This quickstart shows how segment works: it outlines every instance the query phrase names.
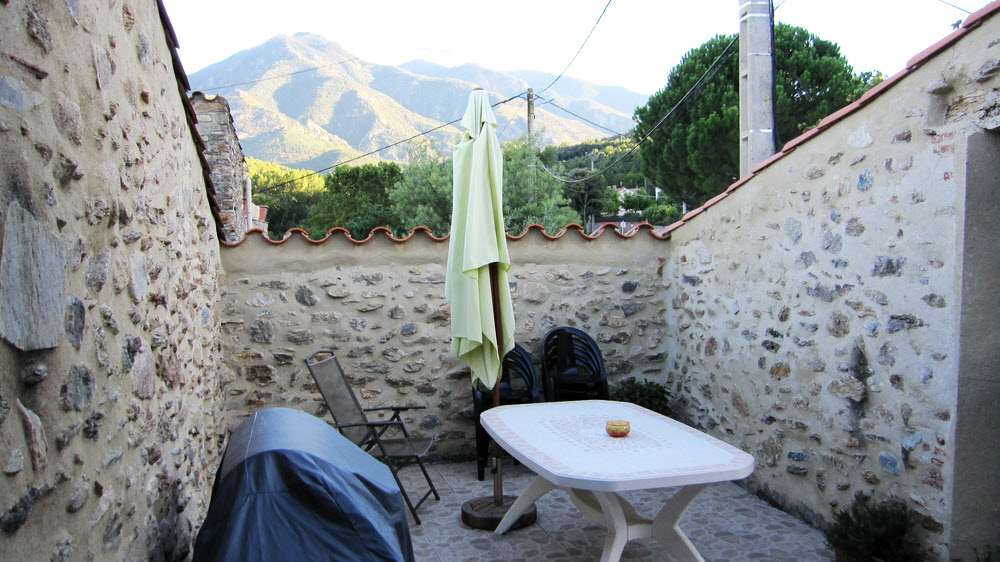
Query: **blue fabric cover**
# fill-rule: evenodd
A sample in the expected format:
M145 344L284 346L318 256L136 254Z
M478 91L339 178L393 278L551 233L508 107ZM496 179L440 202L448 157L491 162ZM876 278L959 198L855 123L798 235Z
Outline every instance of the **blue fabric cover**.
M414 560L404 503L399 488L387 467L341 436L339 432L318 418L297 410L282 408L273 408L250 415L232 434L214 486L210 508L196 541L193 560L198 561L278 561L282 560L323 561Z

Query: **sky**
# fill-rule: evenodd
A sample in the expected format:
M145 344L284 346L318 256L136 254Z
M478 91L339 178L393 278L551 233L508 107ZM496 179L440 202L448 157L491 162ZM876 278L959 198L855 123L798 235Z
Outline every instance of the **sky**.
M243 50L263 43L275 36L306 32L320 34L366 62L393 65L420 59L451 67L471 62L498 71L533 70L568 76L606 86L620 86L648 96L665 86L670 69L689 51L715 35L739 32L739 0L598 0L546 0L494 2L454 0L163 0L180 45L179 53L186 72L190 74ZM821 38L836 42L856 72L878 70L890 76L902 69L910 58L952 31L951 25L987 4L987 0L839 0L774 0L776 20L805 28ZM568 65L586 39L586 44L573 63Z

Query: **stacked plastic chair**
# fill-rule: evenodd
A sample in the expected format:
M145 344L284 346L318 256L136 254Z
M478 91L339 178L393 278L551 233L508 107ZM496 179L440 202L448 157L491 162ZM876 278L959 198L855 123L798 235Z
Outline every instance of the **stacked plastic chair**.
M557 401L595 399L608 399L609 395L606 369L602 355L596 343L587 333L573 327L558 327L549 331L543 338L542 363L544 391L546 401Z
M504 358L501 376L499 383L500 405L540 402L539 382L530 353L518 343ZM473 390L473 401L476 423L476 443L478 480L483 481L489 453L489 436L479 422L479 414L493 406L492 391L477 383Z

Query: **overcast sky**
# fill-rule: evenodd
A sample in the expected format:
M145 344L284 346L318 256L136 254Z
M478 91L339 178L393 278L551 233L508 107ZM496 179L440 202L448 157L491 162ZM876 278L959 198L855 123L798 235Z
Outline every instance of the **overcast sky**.
M163 0L180 44L180 56L188 74L280 34L289 35L303 31L320 34L367 62L394 65L420 58L450 67L470 62L494 70L535 70L557 74L563 71L586 38L607 4L607 10L581 53L565 74L602 85L618 85L648 96L663 87L670 71L685 53L717 34L738 33L739 0L611 0L548 0L493 2L458 0ZM908 59L952 31L950 25L985 5L985 0L947 0L954 8L939 0L775 0L776 20L805 28L824 39L837 42L856 72L875 69L890 75L902 69Z

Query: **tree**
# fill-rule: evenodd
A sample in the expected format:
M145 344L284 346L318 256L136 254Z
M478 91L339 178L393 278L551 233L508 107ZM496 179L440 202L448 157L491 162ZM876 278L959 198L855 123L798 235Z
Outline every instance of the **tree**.
M325 189L316 212L310 220L310 233L314 229L325 233L330 229L338 226L346 228L354 239L367 238L372 229L383 225L391 230L400 230L398 218L391 208L389 193L392 187L402 179L402 170L399 165L393 162L379 162L352 167L344 166L335 168L325 179Z
M290 228L305 228L324 191L323 176L306 172L247 157L246 162L251 180L251 188L253 199L255 204L268 206L268 235L273 239L281 239Z
M524 135L518 140L505 143L503 147L504 163L504 185L503 190L505 225L510 234L521 234L529 225L537 223L543 226L548 233L558 232L567 224L580 221L580 215L570 207L570 203L563 194L563 187L561 182L541 168L539 161L539 150L537 146L537 137Z
M408 158L409 162L403 170L403 177L394 187L389 196L395 214L403 231L408 232L417 226L427 226L435 236L444 236L449 232L452 212L453 176L452 159L444 157L431 142L410 149Z
M619 203L618 192L607 183L604 175L590 171L589 168L577 168L565 173L566 179L574 181L564 182L564 189L569 198L571 206L582 218L585 222L594 215L617 214Z
M718 75L676 108L673 114L640 145L643 172L661 186L671 200L697 206L723 190L736 179L739 172L739 85L737 57L726 53ZM857 99L879 79L870 72L856 76L836 43L823 40L801 28L779 23L775 25L776 95L776 125L779 142L792 138L827 115ZM719 35L687 53L672 70L665 88L652 96L647 105L637 109L635 138L641 138L686 95L735 37ZM729 52L736 53L736 44Z

